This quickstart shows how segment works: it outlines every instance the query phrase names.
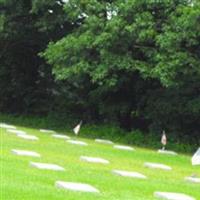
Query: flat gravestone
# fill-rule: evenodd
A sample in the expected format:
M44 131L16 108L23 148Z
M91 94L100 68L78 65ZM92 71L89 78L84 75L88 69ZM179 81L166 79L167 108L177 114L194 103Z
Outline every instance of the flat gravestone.
M82 146L87 146L88 144L86 142L75 140L67 140L68 143Z
M172 170L173 169L169 166L163 164L157 163L151 163L148 162L144 163L144 166L149 168L158 169L168 170Z
M108 144L113 144L113 142L109 140L99 139L95 139L95 142L99 143Z
M68 190L83 192L86 192L99 193L99 190L92 186L88 184L79 183L69 182L60 181L56 181L55 186L58 188L60 188Z
M21 130L11 129L7 129L7 132L17 134L26 134L26 132Z
M177 155L177 153L173 151L165 150L160 149L159 148L158 153L162 154L173 155Z
M30 162L30 166L33 167L40 169L49 170L60 171L64 171L66 170L62 167L55 164L44 163Z
M102 158L94 157L82 156L81 155L80 160L93 163L110 164L109 163L109 161Z
M40 154L37 153L32 151L20 150L12 149L11 152L16 155L23 156L39 157L40 157Z
M0 128L11 129L16 129L16 127L12 125L4 124L6 123L1 123L0 126Z
M70 139L70 137L65 135L59 134L53 134L52 137L60 139Z
M200 183L200 178L194 177L186 177L185 180L189 182L196 183Z
M44 129L40 129L40 132L47 133L55 133L55 131L53 130Z
M192 165L200 165L200 147L193 156L192 159Z
M117 145L112 146L116 149L124 150L133 151L135 149L129 146Z
M33 135L19 134L17 136L26 140L32 140L33 141L38 140L38 137L37 137Z
M194 200L196 199L192 197L181 193L177 193L165 192L156 192L155 191L154 196L159 199L170 200Z
M144 175L140 173L136 172L129 171L117 170L112 170L113 173L121 176L135 178L145 179L148 178Z

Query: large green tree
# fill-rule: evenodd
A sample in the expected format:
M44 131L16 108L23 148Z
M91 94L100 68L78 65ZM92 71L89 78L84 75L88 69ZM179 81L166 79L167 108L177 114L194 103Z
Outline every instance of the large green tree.
M129 129L132 127L145 129L146 128L160 129L165 128L169 131L190 133L190 131L195 135L198 129L197 125L199 121L199 73L200 68L199 61L199 27L199 21L200 13L199 3L195 1L182 0L152 1L147 0L107 1L88 0L88 1L69 0L65 7L71 22L78 25L73 32L62 39L54 43L50 43L43 55L47 60L49 64L53 66L53 73L57 80L64 81L76 85L72 92L79 91L83 109L90 110L90 106L95 110L96 116L119 121L122 126ZM81 96L80 89L88 92ZM73 100L75 104L79 102L78 98ZM83 90L89 86L89 90Z
M188 40L191 36L193 31L193 41L189 42L198 42L198 36L194 34L199 32L196 28L198 21L199 10L198 5L194 8L186 1L173 0L169 1L112 1L97 1L93 0L87 1L79 1L71 0L66 5L65 9L71 19L72 23L78 23L81 25L71 34L56 43L50 44L45 54L48 62L54 66L54 73L58 79L62 80L74 75L81 74L88 74L92 81L100 85L105 84L109 87L115 85L120 78L117 72L133 72L138 71L143 77L158 77L165 86L178 72L177 67L178 60L181 63L179 69L182 70L185 63L181 61L188 56L177 52L176 54L177 58L167 59L170 53L172 56L179 46L182 52L181 44L183 39ZM183 27L185 36L179 31ZM193 58L193 65L198 64ZM172 63L167 65L167 61ZM192 21L189 19L195 17ZM176 18L180 19L177 22ZM189 62L190 56L187 62Z
M199 135L199 129L198 125L200 122L199 114L200 116L200 44L200 4L196 1L191 1L188 5L182 6L184 5L178 6L173 14L168 17L168 22L163 27L163 31L156 39L156 43L159 50L154 59L156 64L152 71L152 76L158 78L164 86L167 86L167 88L152 91L149 99L146 114L152 119L154 125L161 123L163 127L168 127L172 130L175 130L181 134L186 133L191 138L198 141Z
M93 85L93 89L88 95L88 99L94 98L94 101L99 108L100 113L104 112L107 115L117 116L121 121L131 121L132 116L137 117L140 110L142 95L153 84L160 85L156 81L152 80L156 75L154 70L158 63L155 57L159 54L158 39L164 31L164 27L169 20L169 16L172 15L179 6L187 5L187 1L100 1L91 0L89 1L79 1L71 0L66 4L65 9L69 16L72 23L79 24L78 28L74 30L71 34L55 43L51 43L44 55L53 67L53 72L58 80L64 80L73 81L80 80L80 77Z

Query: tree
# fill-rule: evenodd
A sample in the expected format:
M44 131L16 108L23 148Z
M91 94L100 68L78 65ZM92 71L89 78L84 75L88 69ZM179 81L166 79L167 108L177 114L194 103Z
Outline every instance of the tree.
M188 5L188 1L124 1L98 1L94 0L86 1L81 1L71 0L66 4L65 9L72 23L80 25L72 31L73 32L55 43L50 43L43 55L47 60L49 64L53 66L53 72L57 80L77 81L84 78L91 84L93 89L88 95L85 102L92 98L96 100L90 100L95 103L99 114L103 114L107 116L115 116L122 126L130 129L134 119L134 127L141 123L140 127L146 126L143 119L144 117L142 113L145 102L140 99L146 99L145 95L151 87L161 87L157 80L153 80L155 77L161 80L156 73L160 67L160 63L157 58L160 53L159 43L172 14L172 17L177 9Z
M2 111L20 113L37 113L39 114L48 112L53 102L53 94L55 83L51 71L51 67L44 62L38 55L41 51L45 49L49 41L54 41L71 31L72 27L68 22L63 7L64 3L61 1L55 1L51 0L47 1L29 0L2 0L0 3L0 7L2 10L0 17L0 46L1 50L0 55L0 84L1 88L0 93L1 99L0 104L0 108Z
M157 36L156 43L159 47L159 51L155 58L156 65L154 68L152 73L159 78L162 83L167 86L170 85L178 85L187 83L189 81L195 81L198 85L200 74L200 53L199 55L200 47L200 22L199 24L200 16L200 4L198 3L194 4L185 6L178 6L173 15L169 16L169 22L163 26L163 33Z
M199 137L199 125L200 121L199 117L200 111L200 37L200 5L197 1L186 6L179 5L173 14L169 16L169 22L163 26L163 33L157 36L156 40L159 50L154 59L155 59L156 64L152 71L152 76L158 78L164 86L167 86L167 89L159 89L155 91L152 91L149 100L146 114L154 121L153 125L160 123L162 127L166 127L171 131L178 132L187 135L186 140L188 140L188 136L195 144Z

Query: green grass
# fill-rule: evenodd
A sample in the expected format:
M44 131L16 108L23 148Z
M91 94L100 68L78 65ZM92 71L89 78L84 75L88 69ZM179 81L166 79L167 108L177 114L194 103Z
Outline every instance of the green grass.
M38 129L23 126L17 125L18 130L24 130L29 134L35 135L39 137L39 141L27 141L20 138L13 134L7 133L5 129L0 128L1 152L0 156L1 162L1 194L0 196L1 200L65 200L91 200L95 199L100 200L154 200L153 195L154 191L160 191L179 192L194 196L196 200L200 199L200 192L199 185L185 182L184 177L195 173L200 176L200 167L195 167L191 166L190 157L185 155L171 156L159 154L155 151L134 146L136 151L132 152L113 149L112 145L101 144L95 143L93 139L82 138L80 134L79 139L88 143L88 146L79 146L70 144L63 140L54 138L49 133L41 133ZM87 183L92 185L100 190L101 194L95 194L67 191L55 188L55 181L59 180ZM30 161L50 163L58 164L67 170L63 172L48 171L36 169L29 166ZM114 169L127 170L140 172L148 177L148 180L143 180L117 176L110 172ZM81 155L99 157L105 158L111 162L107 165L87 163L79 160ZM41 154L41 158L35 158L18 156L11 154L11 149L19 149L35 151ZM173 169L172 171L154 170L143 167L144 162L156 162L170 165Z
M81 135L89 139L99 138L100 137L109 139L116 142L132 145L137 145L141 147L146 148L157 149L161 147L160 141L161 133L144 133L137 129L130 132L126 132L125 130L121 129L116 125L107 123L99 124L87 124L85 120L81 129ZM29 115L29 116L22 115L18 115L4 114L0 113L0 121L10 123L19 126L27 127L35 129L41 128L41 127L45 128L54 129L60 132L66 132L66 130L70 130L81 120L74 119L69 117L55 116L44 116L42 117ZM176 151L184 153L193 153L199 146L200 141L195 140L191 138L190 139L182 137L177 137L176 134L167 134L168 141L167 148Z

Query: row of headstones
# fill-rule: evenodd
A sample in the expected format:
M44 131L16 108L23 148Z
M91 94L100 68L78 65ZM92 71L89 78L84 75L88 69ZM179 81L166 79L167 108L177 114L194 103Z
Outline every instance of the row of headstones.
M9 128L8 130L7 128L7 132L14 133L18 135L16 136L29 140L38 140L38 137L31 135L27 135L26 132L20 130L16 130L16 127L10 125L0 124L0 127ZM45 132L52 133L54 134L52 136L56 138L66 139L68 143L76 144L79 145L85 146L89 145L85 142L76 140L70 140L70 137L65 135L57 134L52 130L40 129L41 132ZM195 165L200 165L200 149L198 149L198 150L194 155L192 158L192 164ZM117 145L112 146L116 149L127 150L133 151L135 149L129 146ZM176 152L167 150L160 149L159 148L158 153L165 154L173 155L177 155L177 153ZM113 144L113 142L108 140L99 139L95 139L96 142L108 144Z
M61 188L72 190L90 192L99 192L99 190L91 186L91 185L79 183L66 182L60 181L56 181L56 184L55 182L56 187ZM54 164L40 163L34 162L30 162L30 166L40 169L44 169L61 171L65 171L65 169L64 168ZM112 170L112 173L119 175L128 177L137 178L146 179L147 177L137 172L131 172L119 170ZM110 162L106 160L101 158L96 158L84 156L81 156L80 159L85 161L92 162L96 162L100 163L107 164ZM35 152L26 151L18 150L12 150L12 153L19 155L28 156L40 157L40 154L39 154ZM190 199L185 195L181 194L173 194L173 200L175 196L182 200L186 199ZM172 193L157 193L159 192L155 193L157 196L160 195L172 195ZM145 165L148 166L148 165L149 164Z
M100 192L97 189L87 184L75 183L59 181L56 181L56 186L60 188L83 191L94 192ZM177 199L185 200L190 200L195 199L184 194L174 193L159 192L155 192L154 195L157 197L166 198L164 199L179 200ZM37 168L42 169L62 170L63 172L64 168L54 164L53 164L30 162L30 165ZM147 177L137 172L133 172L118 170L113 170L112 172L119 175L129 177L146 179ZM26 135L25 131L15 130L15 127L9 127L7 125L3 127L5 128L9 128L9 132L15 133L20 137L24 138L25 139L30 138L28 139L34 140L37 138L33 139L35 136ZM97 163L109 164L109 161L106 160L101 158L96 158L84 156L81 156L80 159L85 161ZM12 150L13 153L18 155L22 155L40 157L40 154L33 152L21 150ZM152 168L158 168L166 170L171 170L172 168L168 166L162 164L152 163L145 163L144 166ZM68 138L70 137L58 134L57 135L54 131L42 129L39 131L44 132L49 132L54 133L52 136L57 138L70 139ZM134 150L132 147L117 145L115 145L114 148L118 148L117 146L119 146L119 150L120 149L127 150ZM186 177L186 180L193 182L199 183L200 181L198 178L192 177ZM87 145L87 143L83 143L82 141L70 140L69 140L71 144ZM109 144L113 144L112 142L108 140L96 139L95 141L97 142ZM165 153L160 150L159 152L161 153ZM173 153L169 154L175 155L177 155ZM31 136L29 137L23 137L25 136Z
M27 135L25 131L17 130L16 130L14 126L8 125L3 125L0 127L7 128L8 128L7 131L8 132L17 134L17 136L28 140L38 140L38 137L31 135ZM56 138L66 139L68 143L76 144L84 146L87 146L88 144L86 142L74 140L70 140L70 137L65 135L57 134L56 133L55 135L55 131L43 129L40 129L41 133L42 132L54 133L52 136ZM117 145L112 146L116 149L127 150L133 151L135 149L129 146ZM173 151L162 150L158 150L158 152L164 154L177 155L177 153ZM113 142L108 140L99 139L95 139L96 142L108 144L113 144Z

